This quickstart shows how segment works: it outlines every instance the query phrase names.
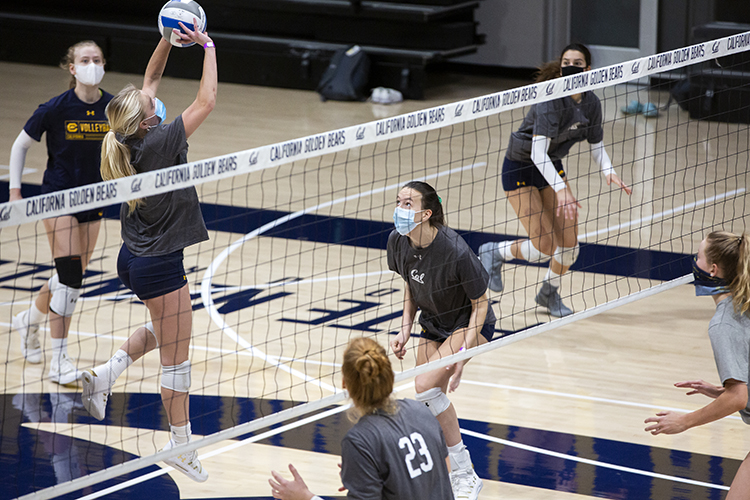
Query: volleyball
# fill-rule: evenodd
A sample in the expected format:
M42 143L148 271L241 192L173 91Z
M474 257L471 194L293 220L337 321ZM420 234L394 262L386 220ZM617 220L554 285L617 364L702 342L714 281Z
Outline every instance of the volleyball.
M158 27L162 37L177 47L188 47L194 45L194 42L182 44L178 36L174 34L173 29L180 29L179 22L182 22L189 29L195 31L196 27L192 24L195 18L198 22L197 31L205 31L206 27L206 16L204 11L198 3L192 0L169 0L162 8L158 17Z

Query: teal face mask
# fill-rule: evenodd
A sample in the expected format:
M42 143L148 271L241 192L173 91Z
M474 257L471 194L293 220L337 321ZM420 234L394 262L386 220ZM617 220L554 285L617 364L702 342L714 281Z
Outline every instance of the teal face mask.
M724 279L718 277L712 276L697 265L697 257L695 257L692 263L695 291L697 296L719 295L725 293L730 293L730 289L727 283Z

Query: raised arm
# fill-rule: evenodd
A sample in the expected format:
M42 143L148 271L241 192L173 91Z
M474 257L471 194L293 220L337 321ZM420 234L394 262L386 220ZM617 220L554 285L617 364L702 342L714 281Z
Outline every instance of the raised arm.
M164 72L165 68L172 45L163 38L161 38L150 59L145 72L142 90L151 97L155 97Z
M185 33L183 37L192 41L204 48L204 59L202 76L199 89L195 100L182 114L182 118L185 129L186 137L190 137L197 129L215 107L218 81L216 50L210 37L205 33L189 30L184 24L179 23Z

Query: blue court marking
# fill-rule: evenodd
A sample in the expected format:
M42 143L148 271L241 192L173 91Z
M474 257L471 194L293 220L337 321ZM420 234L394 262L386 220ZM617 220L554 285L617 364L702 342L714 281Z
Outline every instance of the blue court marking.
M22 427L21 422L53 421L67 423L99 423L87 414L82 406L79 393L0 395L0 462L6 471L0 478L0 499L11 498L110 466L135 457L122 451L95 443ZM610 499L667 500L720 500L725 494L723 490L620 471L529 451L465 435L464 441L471 453L477 474L484 479ZM459 419L461 428L480 434L580 458L718 485L729 485L741 462L737 460L585 436L464 419ZM197 434L212 433L293 406L290 401L190 395L192 429ZM340 441L352 425L343 412L262 440L258 443L299 450L340 455ZM166 430L167 420L158 394L114 393L110 399L103 424L143 429ZM113 499L128 499L140 496L168 500L180 498L176 485L167 474L107 496ZM64 499L92 493L159 468L153 465L135 474L68 495ZM259 500L267 496L235 497ZM221 483L216 483L216 492L221 495ZM246 434L241 439L266 431ZM267 492L249 492L256 495Z
M692 254L686 254L654 250L620 247L582 242L578 259L571 269L585 272L666 281L691 273ZM393 223L349 218L305 214L268 231L263 236L386 250L388 236L393 229ZM246 234L291 212L202 203L201 208L208 230ZM472 249L477 250L484 242L520 239L524 235L508 235L470 231L458 231ZM40 194L40 186L23 183L22 192L24 197ZM105 217L119 220L119 205L105 208ZM1 189L8 182L0 182L0 202L7 201L7 189ZM546 266L546 264L532 264L527 262L511 261L529 266Z

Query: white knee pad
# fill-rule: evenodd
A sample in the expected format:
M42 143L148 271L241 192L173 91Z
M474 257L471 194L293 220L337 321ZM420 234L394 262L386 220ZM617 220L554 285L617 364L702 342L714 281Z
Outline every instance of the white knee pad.
M557 247L554 253L554 257L557 262L564 266L568 267L573 265L576 261L579 255L580 249L579 245L578 243L573 247Z
M81 292L81 289L75 289L58 282L56 285L51 297L49 306L52 311L61 316L68 317L72 316L75 310L77 301Z
M154 328L152 322L147 322L144 326L152 335L156 341L156 347L158 348L160 347L158 339L156 336Z
M59 277L57 273L55 273L48 281L48 286L50 293L54 293L55 290L59 284Z
M448 409L451 403L446 394L444 394L441 388L437 387L438 388L433 388L415 395L415 399L425 404L436 417Z
M190 359L178 365L166 366L162 365L162 369L161 386L168 389L178 392L188 392L191 382L191 368Z
M549 260L550 256L546 255L541 252L533 245L529 239L526 239L519 244L519 248L522 255L525 260L531 263L543 263Z

